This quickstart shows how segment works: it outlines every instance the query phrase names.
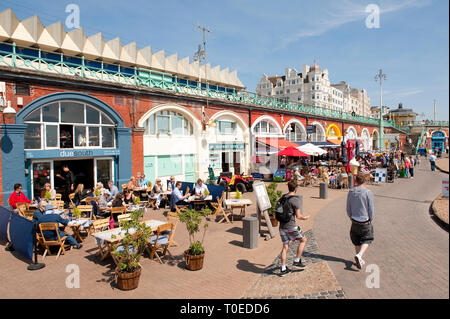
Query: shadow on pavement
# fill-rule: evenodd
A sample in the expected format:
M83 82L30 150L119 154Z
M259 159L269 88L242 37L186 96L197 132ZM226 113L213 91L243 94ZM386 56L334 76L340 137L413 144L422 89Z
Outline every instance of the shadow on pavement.
M341 258L330 256L320 254L312 253L305 251L302 256L302 258L317 259L327 261L339 262L344 263L345 267L344 269L346 270L358 272L358 270L351 268L354 264L354 262L349 260L346 260Z
M231 233L238 235L242 235L242 228L237 227L234 227L232 228L225 231Z
M429 208L429 213L431 218L439 227L447 232L449 232L449 225L447 224L436 216L434 213L432 206L434 204L431 204Z
M261 266L265 266L262 264L258 264L252 263L247 260L240 259L237 263L236 268L243 271L261 274L267 271L267 267L258 267Z

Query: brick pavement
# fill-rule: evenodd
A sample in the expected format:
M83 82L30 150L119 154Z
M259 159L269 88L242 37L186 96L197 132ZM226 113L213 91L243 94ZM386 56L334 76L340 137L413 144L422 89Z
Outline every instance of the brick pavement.
M449 160L448 156L444 155L444 157L440 158L439 157L436 161L436 167L445 173L449 174Z
M257 248L250 250L242 247L242 221L236 221L232 224L211 222L205 238L206 255L203 269L196 272L184 270L183 252L188 246L188 237L184 224L178 224L175 237L180 246L171 248L173 259L161 264L144 257L141 261L143 268L139 286L136 290L126 292L118 290L114 283L114 267L111 259L99 262L94 255L97 250L93 237L88 238L81 250L73 250L62 256L56 261L54 256L48 256L45 260L46 268L33 272L25 270L29 263L16 254L4 251L4 242L0 246L0 262L2 269L0 276L0 295L6 298L175 298L188 299L205 298L210 299L221 298L241 298L244 294L259 278L279 254L281 247L279 236L266 242L261 236ZM346 190L330 190L328 200L318 199L319 187L300 188L303 198L305 213L311 215L311 220L300 222L305 232L311 229L316 215L323 207L346 194ZM340 290L327 264L318 262L311 266L310 271L306 270L303 277L317 280L320 276L313 275L313 269L327 273L327 281L322 282L322 287L327 291ZM72 263L80 268L80 288L67 289L65 282L68 275L65 268ZM164 219L163 211L151 211L146 212L146 218ZM256 201L253 193L246 193L243 197L252 199L255 204L246 210L251 214L255 212ZM286 191L286 184L278 184L281 190ZM301 281L296 281L296 285L302 286Z
M369 186L374 193L376 210L374 222L375 239L365 255L366 268L361 271L349 266L353 261L354 251L349 236L350 223L345 211L345 198L339 198L319 213L313 229L321 254L334 257L328 260L329 265L348 298L449 298L449 243L448 232L435 223L428 213L432 201L441 191L441 180L445 175L438 171L432 173L426 160L415 169L415 179L396 179L394 183L381 186ZM380 288L366 288L366 280L370 273L366 271L369 264L378 265L380 272Z

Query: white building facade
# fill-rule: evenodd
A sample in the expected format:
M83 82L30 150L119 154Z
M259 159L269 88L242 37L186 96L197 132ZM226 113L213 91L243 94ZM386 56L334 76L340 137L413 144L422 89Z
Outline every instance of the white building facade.
M370 117L370 100L365 89L359 89L351 88L347 83L343 81L337 84L330 84L329 74L327 69L322 70L316 62L312 66L306 65L302 65L302 72L298 73L296 69L292 68L286 68L284 76L268 76L264 74L257 85L256 90L257 96L264 97L272 97L282 101L314 106L336 111L341 111L363 116Z

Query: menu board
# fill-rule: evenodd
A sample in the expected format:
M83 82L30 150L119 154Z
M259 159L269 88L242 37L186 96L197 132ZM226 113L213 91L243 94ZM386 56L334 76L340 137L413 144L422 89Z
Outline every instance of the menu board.
M256 196L258 204L260 211L264 211L269 209L272 207L268 196L266 188L265 183L261 181L262 182L255 182L253 185L254 192Z

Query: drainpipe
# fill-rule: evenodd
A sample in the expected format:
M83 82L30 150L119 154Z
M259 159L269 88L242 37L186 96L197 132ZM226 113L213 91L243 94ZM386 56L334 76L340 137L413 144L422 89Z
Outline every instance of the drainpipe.
M251 108L249 108L248 111L248 119L249 137L249 149L250 147L249 170L252 165L252 162L251 162L253 154L253 143L252 138L251 121Z

